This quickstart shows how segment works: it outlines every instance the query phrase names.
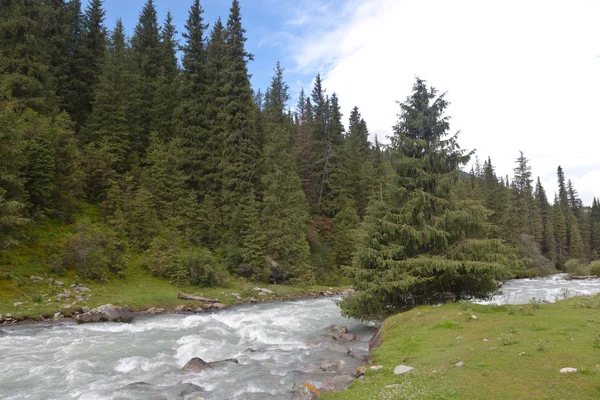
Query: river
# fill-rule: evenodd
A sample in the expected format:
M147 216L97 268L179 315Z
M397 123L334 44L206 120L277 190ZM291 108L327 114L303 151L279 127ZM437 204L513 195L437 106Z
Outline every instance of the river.
M64 399L94 400L99 399L178 399L187 400L201 397L207 400L242 399L289 399L294 385L308 381L318 386L328 375L319 369L320 361L345 359L351 366L360 364L368 349L368 341L373 332L373 327L341 317L333 298L319 298L302 300L239 306L218 312L195 315L163 315L137 318L132 324L108 323L78 325L68 322L27 326L3 327L0 333L0 398L13 400ZM527 304L532 297L551 302L566 296L600 293L600 281L566 281L563 274L550 277L509 281L504 285L503 294L483 303L504 304ZM320 343L328 325L344 325L359 336L359 341L347 345L352 349L352 355L347 355L330 350L328 342ZM196 374L181 373L181 369L191 357L200 357L208 362L237 357L239 362ZM194 393L198 386L204 390Z

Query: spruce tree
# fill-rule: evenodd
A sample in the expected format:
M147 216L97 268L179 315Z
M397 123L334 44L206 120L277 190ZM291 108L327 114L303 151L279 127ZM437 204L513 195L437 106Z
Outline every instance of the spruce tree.
M401 113L392 138L392 147L395 154L396 181L390 193L375 200L367 212L364 226L365 238L348 273L359 290L356 295L342 300L341 305L344 315L365 319L376 319L423 304L435 303L450 295L458 299L489 296L498 289L497 279L506 274L509 266L517 266L511 258L512 252L501 241L486 239L490 228L486 218L490 213L480 205L466 202L456 202L451 195L458 181L460 167L468 161L471 154L459 148L456 135L448 136L449 124L444 112L448 104L443 95L437 96L436 90L428 87L423 80L417 78L411 95L400 105Z
M0 11L0 72L0 100L11 100L17 111L23 111L26 107L45 114L55 114L58 110L58 99L55 94L55 81L50 71L50 67L46 31L48 26L45 22L49 8L37 0L13 0L1 3Z
M264 109L265 119L265 164L267 169L262 181L264 189L261 220L265 239L265 252L271 266L271 280L309 284L314 282L314 277L309 264L310 251L306 235L309 216L307 203L296 168L291 142L293 127L292 122L284 111L289 100L288 87L283 80L283 70L277 62L274 76L266 93Z
M592 258L597 260L600 256L600 201L594 196L590 213L590 230L591 234L590 243Z
M310 102L310 98L306 96L303 88L300 93L297 105L297 116L295 124L296 131L295 138L296 163L303 190L308 200L314 197L313 193L312 176L312 148L313 148L310 125L312 121L312 107Z

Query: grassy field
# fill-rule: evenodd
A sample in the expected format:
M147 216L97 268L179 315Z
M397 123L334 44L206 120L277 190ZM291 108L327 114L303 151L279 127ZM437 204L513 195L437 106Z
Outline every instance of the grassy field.
M223 303L229 305L237 302L236 293L246 301L250 296L263 300L283 299L300 296L307 293L340 289L320 286L303 287L257 284L242 279L232 278L227 288L178 287L164 279L156 278L139 266L139 256L130 256L124 279L113 278L103 283L81 280L74 271L58 274L54 272L53 266L56 249L68 235L72 233L72 227L50 222L29 231L20 245L1 255L0 262L0 313L5 317L9 314L18 319L26 318L39 319L41 315L50 316L59 311L68 316L73 311L85 306L92 308L99 305L109 303L140 311L153 307L172 309L181 304L196 308L202 303L177 299L177 295L181 292L219 299ZM56 302L57 296L70 288L71 284L82 284L91 290L89 300L85 291L85 301L72 305L74 298ZM252 288L256 286L273 290L273 295L261 296ZM52 278L64 283L61 288L50 282L47 278ZM29 278L33 275L41 277L45 280L37 282ZM15 307L16 302L23 303Z
M390 318L384 322L384 341L381 347L372 353L373 365L383 365L381 370L368 370L364 379L356 380L346 392L322 395L325 400L380 399L600 399L600 295L589 298L574 298L551 304L531 304L524 306L484 306L467 303L450 304L439 307L422 307ZM394 367L401 364L416 368L407 374L394 376ZM561 374L560 369L566 367L578 368L577 373ZM464 363L463 367L454 366L460 362Z

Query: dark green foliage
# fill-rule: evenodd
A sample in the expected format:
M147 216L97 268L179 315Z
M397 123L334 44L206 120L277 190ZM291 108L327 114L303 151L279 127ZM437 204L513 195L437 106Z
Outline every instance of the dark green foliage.
M220 261L206 248L191 245L187 243L179 232L171 229L164 229L152 240L146 253L144 263L147 268L155 275L169 279L180 285L223 286L227 284L228 275Z
M435 90L427 87L424 81L417 79L411 95L401 105L401 114L392 139L392 148L396 154L396 182L371 204L365 218L363 241L354 260L354 266L347 271L360 292L355 296L341 300L343 314L363 319L376 319L423 304L439 302L447 292L459 299L489 296L497 291L497 280L518 267L513 251L499 240L486 239L490 229L487 219L489 212L481 206L468 201L455 202L452 197L453 190L458 181L458 168L468 161L470 154L458 148L456 135L448 137L449 124L444 112L448 104L442 95L438 97Z
M58 99L55 93L55 82L50 71L48 47L44 37L49 25L45 21L51 19L48 14L55 12L50 6L46 6L35 0L5 0L0 8L0 99L13 101L16 108L20 111L27 107L42 113L56 113L58 109Z
M126 247L123 240L112 230L107 226L93 223L89 221L84 221L76 226L76 233L67 238L66 249L62 256L58 268L64 268L75 270L80 277L87 279L91 279L99 281L104 281L112 275L123 277L126 263L124 256Z

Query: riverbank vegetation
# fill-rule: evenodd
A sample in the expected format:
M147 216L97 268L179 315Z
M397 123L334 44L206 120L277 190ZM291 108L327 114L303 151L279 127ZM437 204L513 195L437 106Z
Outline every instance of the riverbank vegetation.
M268 89L251 88L247 64L253 59L244 46L247 39L238 0L233 0L228 19L206 22L200 0L192 0L182 39L178 37L171 14L159 17L153 0L146 1L130 38L120 19L110 30L105 24L103 0L91 0L84 9L80 0L61 1L11 0L0 8L0 272L2 311L13 310L10 303L40 298L24 282L31 275L58 277L116 291L135 291L140 284L147 292L174 292L176 286L206 288L242 286L250 282L297 286L354 284L363 292L343 307L347 314L361 318L382 318L387 314L446 297L459 299L493 293L497 279L552 272L574 258L583 266L600 255L600 203L595 199L591 208L584 207L573 184L558 167L559 192L551 205L539 180L534 184L531 167L521 152L512 177L498 177L489 158L482 165L477 160L470 174L460 172L474 154L461 150L444 113L448 100L418 78L412 94L400 106L400 119L388 144L382 145L370 131L358 108L341 111L337 94L328 94L318 73L310 90L300 92L294 109L290 108L291 95L279 62Z
M383 345L371 352L373 365L383 367L376 370L367 368L365 379L356 380L346 391L339 393L322 393L322 398L329 400L405 399L594 399L600 397L600 366L598 362L600 351L600 296L562 299L556 303L546 304L534 299L527 305L485 306L464 302L440 306L423 306L388 318L383 325ZM399 365L407 365L415 369L403 375L394 375L394 368ZM561 373L562 368L575 368L577 372Z

